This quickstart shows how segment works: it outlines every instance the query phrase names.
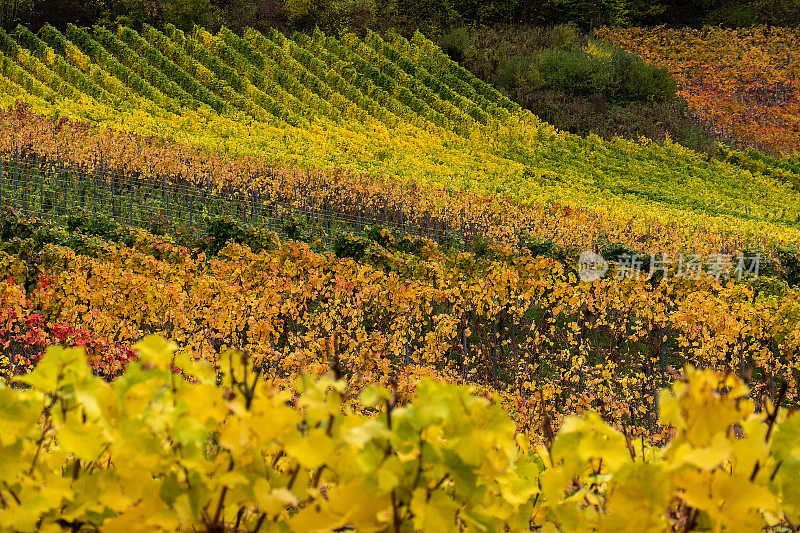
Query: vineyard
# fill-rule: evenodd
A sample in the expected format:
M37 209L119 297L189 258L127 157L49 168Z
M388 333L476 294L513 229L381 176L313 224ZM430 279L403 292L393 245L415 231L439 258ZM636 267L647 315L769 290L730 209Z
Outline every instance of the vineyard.
M800 396L800 168L790 160L721 145L713 158L674 144L569 135L543 122L455 63L422 35L342 36L196 30L69 27L63 32L46 25L36 34L23 27L0 35L0 408L9 430L0 435L0 527L16 530L249 531L443 531L796 530L800 519L798 431ZM608 259L606 276L588 283L577 260L588 250Z
M533 432L541 435L543 402L551 417L592 407L636 431L653 427L657 413L654 394L670 379L669 369L691 364L732 372L748 378L760 405L776 395L780 382L796 383L800 374L794 354L800 348L797 288L699 276L674 279L665 274L620 281L613 276L589 286L576 281L574 266L524 249L483 247L475 252L443 251L432 241L398 239L384 229L372 233L367 241L347 240L337 249L341 257L315 252L304 242L280 243L273 233L244 237L250 245L206 243L204 252L196 256L169 237L159 237L137 230L124 230L109 220L77 213L70 214L64 226L8 215L4 222L4 308L16 310L7 317L7 331L19 331L13 342L23 353L28 342L26 320L38 315L43 323L69 325L86 332L98 343L130 345L152 331L167 336L194 355L216 363L223 347L245 350L275 378L322 371L331 364L331 343L352 387L394 381L401 391L410 391L421 373L481 384L507 394ZM22 357L7 373L24 372L32 357ZM800 390L792 386L784 398L797 404Z
M414 402L401 406L388 388L372 386L353 399L342 381L301 379L291 388L279 389L261 380L249 363L230 356L229 372L219 386L213 369L192 363L156 336L136 346L141 358L110 386L92 375L81 350L49 350L34 372L19 380L28 390L1 389L3 417L13 419L11 432L4 432L3 502L0 524L14 530L104 529L138 531L230 530L245 531L300 531L344 529L374 531L544 530L609 531L632 528L663 531L675 525L689 531L705 522L719 530L780 530L780 523L798 519L798 417L776 409L765 415L754 414L744 385L735 378L695 371L661 397L665 421L678 429L669 447L653 447L613 430L595 415L568 418L557 437L534 453L503 410L464 387L421 380ZM177 364L192 380L174 378ZM742 428L739 436L727 431L731 427Z
M156 348L127 348L153 331L171 337L181 346L179 366L191 374L192 360L203 362L206 387L215 388L213 375L235 377L228 349L246 352L252 373L289 392L297 376L320 376L331 370L347 383L332 388L324 379L308 401L309 426L342 403L369 408L360 398L388 398L389 405L426 405L425 393L463 403L466 390L425 388L425 379L471 384L510 415L476 415L482 443L504 438L511 461L515 427L519 446L532 440L533 462L547 456L564 480L587 468L584 490L593 491L591 472L613 473L625 479L623 464L663 454L643 442L679 444L682 425L673 417L698 416L721 399L705 395L736 378L696 377L698 390L688 395L681 415L657 391L678 377L674 370L690 364L711 368L748 382L729 393L750 398L731 413L731 421L798 401L798 291L780 284L721 282L713 278L604 280L590 285L578 282L570 266L526 250L488 247L476 252L442 251L431 241L398 240L384 229L370 236L372 243L359 259L316 253L302 242L279 243L274 234L265 236L260 252L230 241L223 249L175 246L171 237L159 237L74 210L62 225L6 214L3 223L2 287L4 374L7 379L54 387L80 370L64 370L44 348L50 342L84 347L87 355L75 360L121 388L146 380ZM221 515L197 507L185 512L167 495L168 522L152 522L152 508L166 504L143 499L136 505L101 502L118 521L144 515L152 526L166 528L177 519L230 525L236 520L258 520L251 509L273 509L269 518L301 529L302 503L324 482L333 492L347 486L334 463L321 470L337 446L328 426L278 439L271 479L291 492L274 493L275 502L232 499ZM560 489L519 480L515 486L526 495L521 502L505 489L493 498L513 507L492 518L506 524L510 520L575 521L574 513L594 512L595 520L606 520L605 491L593 510L558 495ZM687 461L673 484L702 490L712 480L750 487L765 499L739 510L752 523L761 523L754 509L774 509L783 490L792 490L766 473L746 481L721 468L731 454L723 448L701 462L672 456L669 461ZM102 445L106 438L84 428L71 437L69 416L42 434L68 447L88 438L93 442L70 467L85 483L96 483L95 465L107 454L126 464L128 435L121 433L112 449ZM456 475L433 504L447 525L460 505L479 505L473 501L445 503L465 481ZM221 440L233 466L247 469L249 449L260 441ZM666 514L704 508L694 503L682 509L664 493L650 511L657 522L668 519ZM64 515L12 506L18 514L0 513L5 520L54 519ZM559 458L572 438L588 439L582 460ZM757 444L770 421L757 414L744 426ZM11 470L6 479L14 495L28 485L28 471ZM55 452L33 468L45 480L65 452ZM209 499L223 501L227 481L208 478ZM702 448L719 437L711 427L707 436L685 435L691 446ZM264 496L274 485L251 484L263 474L255 470L253 479L238 487ZM59 394L50 396L78 415L89 407ZM154 417L165 399L133 393L138 405L152 405ZM259 382L244 376L241 402L247 405ZM322 514L349 523L359 519L334 506ZM188 428L169 438L200 443L205 437ZM185 494L193 485L181 473L170 490ZM777 462L791 452L775 451L777 459L763 459L770 471L782 471ZM241 414L233 397L212 407ZM523 503L541 492L546 499L532 503L545 506L535 513ZM597 411L611 426L603 426L596 414L578 422L572 414ZM428 475L441 477L452 467L448 461ZM175 475L169 454L157 463ZM135 474L114 470L127 487ZM82 485L73 485L71 500L79 504ZM162 352L156 365L162 370L171 354ZM462 422L449 416L445 419L454 432ZM333 400L330 408L319 405L320 394ZM16 443L37 439L19 432ZM298 468L308 469L293 489ZM413 488L400 500L411 506ZM208 394L199 389L182 402ZM147 390L168 378L155 376ZM376 383L390 391L374 396ZM428 489L437 490L436 479L427 478ZM212 408L208 399L191 409ZM219 415L191 410L198 417ZM791 433L795 418L783 423ZM407 516L423 520L418 509ZM409 454L407 443L395 453ZM286 392L274 396L283 404ZM646 468L636 476L655 474Z
M598 38L636 53L649 61L667 67L678 80L682 97L688 101L692 109L701 116L707 128L717 135L741 145L779 154L792 154L800 151L800 51L800 33L797 28L777 28L727 29L708 27L701 30L655 28L605 29L598 31Z
M389 176L404 184L466 191L485 197L506 197L523 203L556 204L608 214L621 221L647 225L695 224L700 219L708 232L772 235L784 242L797 242L800 221L799 170L771 162L710 161L677 145L604 140L561 133L531 115L456 64L419 33L410 42L397 34L369 35L362 41L353 36L297 35L290 39L277 32L266 36L249 30L242 37L223 29L216 36L199 29L191 36L170 27L163 33L149 27L141 34L122 27L116 34L97 26L91 34L72 26L63 34L47 26L36 36L21 26L13 35L0 35L6 106L23 99L35 113L78 118L146 136L153 135L219 153L243 157L250 172L235 172L216 161L197 163L176 154L168 161L140 157L140 145L109 134L96 139L61 136L39 121L26 128L11 116L5 120L4 153L22 144L50 159L67 157L85 169L101 161L118 170L128 167L148 176L151 165L196 182L249 187L264 195L286 183L271 180L273 168L308 169L329 174L337 169L369 177ZM434 211L426 206L416 212Z

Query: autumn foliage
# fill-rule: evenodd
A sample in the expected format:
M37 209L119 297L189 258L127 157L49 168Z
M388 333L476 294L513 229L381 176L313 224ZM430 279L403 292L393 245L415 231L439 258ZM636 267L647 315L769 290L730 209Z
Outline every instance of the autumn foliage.
M646 60L666 67L678 80L680 94L716 134L765 151L789 155L800 151L800 96L798 82L800 71L800 31L796 28L786 28L757 26L752 28L735 28L669 29L665 27L616 29L605 28L598 31L598 38L636 53Z
M627 529L748 530L794 526L800 519L797 496L800 481L798 416L777 407L755 414L745 386L734 377L689 369L685 377L660 394L662 420L677 432L670 444L660 448L629 438L606 425L596 414L567 418L555 438L536 448L514 430L514 423L495 401L478 396L468 388L425 380L417 383L415 400L401 406L394 390L372 385L355 397L344 380L301 378L291 387L278 387L260 378L260 373L238 354L226 354L221 384L212 366L196 363L159 337L149 337L135 347L140 358L110 385L92 375L82 349L49 349L34 372L16 380L16 388L0 386L1 408L6 425L0 439L3 448L0 497L0 525L20 531L99 528L104 530L163 531L202 529L209 531L300 531L349 529L375 531L475 531L479 530L618 531ZM187 377L172 372L177 365Z

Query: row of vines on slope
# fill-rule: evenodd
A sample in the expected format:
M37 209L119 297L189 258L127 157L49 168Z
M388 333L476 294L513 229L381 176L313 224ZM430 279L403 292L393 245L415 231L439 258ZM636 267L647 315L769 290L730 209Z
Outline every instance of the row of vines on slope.
M134 184L185 194L186 188L208 195L242 199L273 215L277 203L299 211L335 206L338 217L353 224L369 220L416 228L426 236L446 230L457 237L480 234L489 240L515 246L526 232L532 239L573 253L614 243L639 252L676 255L680 253L739 253L755 249L774 259L776 248L787 248L800 239L796 230L763 223L745 207L737 217L691 213L663 206L658 209L628 206L625 211L586 204L574 206L569 202L521 202L504 195L453 190L337 169L325 171L278 165L253 156L212 155L195 147L167 142L159 138L112 131L62 119L58 121L34 114L23 105L0 112L0 158L4 159L7 195L10 176L30 174L28 185L36 189L37 179L64 180L66 173L92 181L109 190L116 186L122 195ZM74 191L59 190L61 196Z
M716 134L773 153L791 154L800 151L800 35L797 28L760 27L736 28L669 29L665 27L618 29L605 28L598 31L598 37L610 43L634 52L647 60L668 68L679 82L681 95Z
M334 37L323 34L285 36L276 31L265 35L248 29L241 37L226 29L214 34L199 28L190 35L169 27L162 32L148 26L140 33L121 27L116 34L98 26L90 32L71 26L64 33L47 26L36 36L23 27L0 38L5 105L24 99L39 113L71 116L146 135L160 135L214 152L242 155L282 168L342 169L372 177L390 174L404 184L452 190L467 189L481 196L500 195L524 202L557 203L574 209L590 206L622 218L646 218L645 213L664 215L664 224L709 217L707 224L720 229L734 224L749 232L759 225L796 241L800 217L798 191L781 173L704 157L677 145L580 137L560 132L521 109L450 60L419 33L409 41L396 34ZM233 178L241 186L251 184L252 172ZM212 175L223 180L233 175Z
M430 375L476 383L503 393L525 429L541 434L544 412L558 421L563 414L595 408L621 427L655 431L655 391L669 380L673 369L688 363L738 374L749 381L758 406L775 397L782 384L788 384L785 399L795 405L800 397L798 360L800 311L797 291L767 278L745 282L657 276L651 279L605 279L589 284L577 281L575 272L555 260L508 248L490 248L481 255L460 252L442 253L431 243L417 242L411 254L389 236L369 249L360 262L312 252L307 245L291 241L257 253L231 242L213 257L172 244L169 239L134 231L124 238L132 246L74 237L64 230L34 221L9 221L21 235L4 248L4 292L13 301L0 307L20 306L19 293L25 294L24 313L41 315L43 322L68 324L127 346L153 331L174 339L189 353L215 363L224 346L242 349L261 364L266 375L287 378L302 373L319 374L334 365L349 376L353 387L394 381L405 398L421 376Z

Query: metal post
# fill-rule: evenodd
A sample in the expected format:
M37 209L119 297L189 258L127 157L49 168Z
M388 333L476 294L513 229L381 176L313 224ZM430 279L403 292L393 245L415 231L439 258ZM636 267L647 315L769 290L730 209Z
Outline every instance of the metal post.
M170 199L169 194L167 190L167 179L166 174L163 179L163 194L165 199L166 207L166 217L169 221L170 215Z
M492 371L493 373L492 380L495 381L497 380L497 353L498 341L497 324L497 320L492 321L493 348L492 363Z
M97 174L98 170L96 169L95 168L94 183L95 187L94 188L92 196L93 202L93 213L96 219L97 211L97 193L98 185L99 179L98 181Z
M331 245L332 233L332 217L333 219L332 211L330 205L328 205L328 218L327 222L328 226L328 243L329 247Z
M409 366L410 362L410 340L408 330L406 334L405 345L405 365L406 369Z
M462 369L463 374L465 379L467 378L467 370L466 372L467 366L467 344L466 331L467 325L465 322L465 326L462 329L462 345L463 351L461 363Z
M190 194L189 197L188 209L189 213L189 224L193 229L194 225L193 222L194 194Z
M30 166L25 173L24 171L24 189L23 193L24 205L24 210L27 215L28 209L28 181L30 170Z
M426 210L426 237L429 241L430 239L430 212Z
M359 235L361 232L361 211L360 200L360 196L357 196L357 215L356 230Z
M134 219L133 215L134 209L134 177L132 174L129 179L130 196L129 209L129 225L132 226L134 225Z
M111 181L111 199L110 197L111 205L111 210L112 216L116 221L117 217L117 207L115 203L115 183L116 171L112 170L110 175Z
M15 150L14 157L14 173L13 180L14 194L14 198L15 200L18 194L19 174L19 154L17 150Z
M37 172L39 187L39 199L40 211L43 216L44 210L44 176L38 172L38 166L37 168Z

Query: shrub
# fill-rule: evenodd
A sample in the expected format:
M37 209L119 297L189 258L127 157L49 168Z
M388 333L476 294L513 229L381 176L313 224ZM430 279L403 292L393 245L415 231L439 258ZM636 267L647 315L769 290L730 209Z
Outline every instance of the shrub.
M397 404L396 391L369 385L357 395L328 374L316 380L304 375L294 387L280 389L263 381L245 357L229 352L224 374L218 375L210 364L196 363L161 338L149 337L136 346L139 357L110 385L93 376L82 349L48 349L33 372L16 380L19 391L0 385L0 412L4 420L2 467L3 500L0 527L17 531L80 529L169 531L184 530L327 530L464 531L472 524L489 531L528 531L534 522L539 529L603 531L640 530L780 530L800 520L800 415L776 407L756 415L747 387L733 376L688 369L684 378L659 395L660 422L673 428L674 438L662 449L614 430L593 412L567 417L558 432L535 451L526 437L515 434L515 424L499 403L477 395L472 389L425 379L417 385L414 399L406 405Z
M664 101L676 97L677 86L676 81L665 68L649 65L634 55L617 49L611 56L610 71L610 79L603 91L607 98L618 101Z
M332 249L338 258L350 258L359 261L365 258L371 247L375 245L374 241L364 237L355 236L348 232L343 232L335 235L332 242Z
M546 84L538 67L538 62L535 57L516 55L510 57L502 62L497 74L497 84L503 89L511 93L537 90Z
M277 248L279 241L276 234L263 228L246 225L237 219L229 216L214 216L206 218L206 232L209 238L206 245L206 252L215 255L230 241L249 246L254 253L264 250L273 250Z
M535 256L540 256L549 257L558 261L567 262L570 257L570 253L566 250L555 244L551 239L539 238L532 236L528 232L524 232L519 238L519 248L527 248Z
M472 60L477 54L477 49L474 42L471 37L469 29L463 26L453 29L442 35L439 41L440 46L444 52L448 54L453 60L459 63Z
M800 285L800 251L793 245L777 248L776 253L783 279L791 286L795 286Z
M576 26L568 24L558 24L544 33L546 47L567 50L580 48L583 42L583 38L580 34Z
M311 231L304 216L295 214L291 214L281 221L279 230L290 240L309 242L311 238Z
M565 50L549 49L541 52L538 67L541 72L546 87L554 90L584 95L592 95L596 93L604 93L610 82L610 73L604 61L581 50Z

